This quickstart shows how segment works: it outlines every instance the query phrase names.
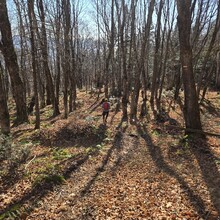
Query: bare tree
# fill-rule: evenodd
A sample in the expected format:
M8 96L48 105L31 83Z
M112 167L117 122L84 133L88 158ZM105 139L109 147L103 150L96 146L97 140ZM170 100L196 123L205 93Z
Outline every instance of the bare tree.
M204 58L202 66L202 73L199 79L197 89L197 94L199 98L199 96L202 85L206 87L203 82L205 82L209 81L210 73L210 69L209 71L205 70L207 69L207 65L208 61L210 58L211 53L214 47L218 32L219 32L220 26L220 2L218 3L217 14L216 19L212 36L211 35L211 40Z
M16 119L15 124L18 124L29 121L28 120L27 112L26 108L26 104L25 91L23 83L19 75L19 68L17 60L17 56L14 48L12 35L10 22L8 16L7 8L6 4L6 0L1 0L0 3L0 30L1 34L0 49L2 51L9 74L10 74L12 90L13 96L16 104L16 108L17 112L16 114L17 118Z
M64 23L64 58L63 63L64 81L64 117L67 118L68 116L68 92L69 82L70 64L70 59L71 61L70 54L70 41L71 37L70 34L71 26L70 21L71 23L70 10L71 10L70 1L68 0L62 0L63 15Z
M18 26L20 41L20 49L17 53L18 57L18 59L20 62L20 70L25 91L30 97L31 93L30 84L28 78L28 66L26 66L30 63L29 60L30 60L28 57L29 52L28 49L28 45L25 27L25 25L26 27L28 22L26 17L25 4L23 0L22 1L14 0L17 12Z
M190 44L191 21L191 0L185 0L179 1L177 0L178 18L179 39L180 43L180 54L182 70L183 75L184 97L184 116L185 120L186 128L202 130L198 101L198 97L197 97L195 84L193 72L192 53L192 48Z
M147 87L147 81L145 71L146 73L145 66L146 58L149 57L149 46L150 34L150 30L152 22L152 16L154 9L155 0L151 0L149 4L147 20L144 27L143 34L142 44L140 56L139 69L138 71L143 75L143 89L142 94L143 102L141 107L141 111L140 113L141 117L143 117L145 116L147 112L146 107L147 95L146 97Z
M38 2L39 13L41 22L41 45L43 61L44 72L46 77L47 85L47 104L51 104L52 101L53 109L53 116L58 116L56 115L60 114L59 109L59 104L55 98L55 93L54 88L53 81L50 70L48 60L48 49L47 36L45 22L46 24L45 16L45 12L43 2L42 0L38 0L37 2Z
M30 37L31 45L32 63L33 72L34 88L35 106L36 113L35 129L39 129L40 127L40 113L39 108L38 91L38 84L37 77L36 60L36 49L35 40L36 26L34 26L34 22L33 21L35 16L34 13L34 0L28 0L28 13L30 25L31 39Z
M154 100L156 97L157 90L159 82L159 75L160 57L161 59L160 55L161 37L161 18L164 1L165 0L160 0L158 13L157 16L157 24L156 28L155 45L154 58L153 73L152 79L151 96L150 101L151 103L154 110Z
M120 6L118 1L116 1L117 16L118 18L119 43L118 48L119 52L119 60L120 60L119 64L122 64L121 72L122 78L122 93L123 91L122 100L122 105L123 119L127 119L128 117L128 112L127 107L129 100L129 86L127 68L127 43L125 39L126 33L127 13L127 7L124 0L121 1L121 6Z

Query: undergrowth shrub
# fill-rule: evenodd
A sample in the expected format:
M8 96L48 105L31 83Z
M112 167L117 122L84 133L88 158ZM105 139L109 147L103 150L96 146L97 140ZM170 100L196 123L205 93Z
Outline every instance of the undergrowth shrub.
M31 144L27 142L25 143L13 142L13 140L11 136L7 136L2 134L0 134L0 161L4 161L7 166L9 166L16 165L25 161L28 157L30 153L30 148Z

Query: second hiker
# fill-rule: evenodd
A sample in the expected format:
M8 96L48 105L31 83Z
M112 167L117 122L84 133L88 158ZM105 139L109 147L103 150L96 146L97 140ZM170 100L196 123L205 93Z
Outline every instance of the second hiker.
M103 123L106 124L109 113L110 107L110 101L109 103L107 98L105 98L102 104L103 114L102 112L103 119Z

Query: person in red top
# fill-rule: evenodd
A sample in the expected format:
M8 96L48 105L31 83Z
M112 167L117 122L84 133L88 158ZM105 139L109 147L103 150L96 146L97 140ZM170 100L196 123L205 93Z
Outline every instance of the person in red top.
M103 114L102 112L103 119L103 123L106 124L109 113L110 107L110 101L109 103L107 98L105 98L102 104Z

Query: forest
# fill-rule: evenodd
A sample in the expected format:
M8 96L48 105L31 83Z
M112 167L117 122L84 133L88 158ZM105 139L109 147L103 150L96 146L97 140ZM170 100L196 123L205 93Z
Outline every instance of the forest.
M0 219L104 219L121 219L125 220L152 219L211 219L216 220L220 219L220 25L220 1L215 0L0 0L0 196ZM109 116L105 124L102 118L102 101L105 97L110 104Z

